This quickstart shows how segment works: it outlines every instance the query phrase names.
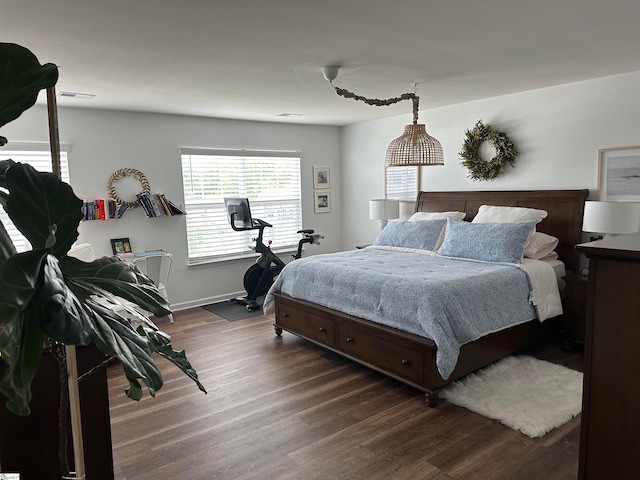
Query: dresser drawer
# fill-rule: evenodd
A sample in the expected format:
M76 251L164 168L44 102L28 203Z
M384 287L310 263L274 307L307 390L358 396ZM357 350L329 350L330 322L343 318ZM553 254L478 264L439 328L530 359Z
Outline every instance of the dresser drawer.
M423 382L424 357L422 351L418 348L412 348L411 342L390 341L376 335L365 332L359 328L347 325L339 325L338 347L347 354L357 357L369 363L385 369L390 372L419 383Z
M276 313L276 323L281 327L294 333L296 333L329 346L335 346L336 326L333 320L310 313L291 305L286 302L282 302L278 307Z

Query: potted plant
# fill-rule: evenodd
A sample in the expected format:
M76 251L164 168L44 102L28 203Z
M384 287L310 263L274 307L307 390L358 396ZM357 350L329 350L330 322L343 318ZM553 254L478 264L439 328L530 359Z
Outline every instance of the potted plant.
M88 263L66 255L78 236L78 227L82 217L82 201L74 195L72 188L53 174L40 172L27 165L8 160L0 162L0 202L14 224L32 245L32 250L18 254L4 226L0 221L0 357L8 366L7 372L0 382L0 392L8 399L7 408L18 414L28 415L32 380L38 368L45 342L68 345L94 345L107 356L118 359L128 380L127 396L137 401L143 394L142 382L153 396L162 386L162 375L153 357L154 352L169 360L194 381L199 389L206 392L184 352L175 350L168 335L159 330L140 310L131 307L130 302L157 316L170 315L169 306L152 282L133 265L116 257L103 257ZM58 79L58 68L52 64L41 65L28 49L14 44L0 43L0 128L18 117L35 103L40 90L53 87ZM109 307L109 303L122 305L134 320L125 318ZM0 136L0 146L7 144L7 139Z

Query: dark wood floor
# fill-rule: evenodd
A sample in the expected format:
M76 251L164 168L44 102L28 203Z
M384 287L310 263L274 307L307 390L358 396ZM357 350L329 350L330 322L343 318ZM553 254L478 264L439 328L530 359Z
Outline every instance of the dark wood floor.
M281 338L274 335L271 318L260 316L234 322L227 321L201 308L176 313L174 325L164 321L159 326L172 336L175 348L184 349L210 394L204 395L173 366L160 359L166 384L153 399L147 393L141 402L133 402L124 396L126 381L118 365L109 366L109 381L114 462L117 480L161 479L305 479L482 479L565 480L577 478L579 434L579 417L539 439L531 439L503 425L444 401L436 409L428 408L421 393L285 332ZM527 353L581 370L581 352L563 352L559 342L551 342Z

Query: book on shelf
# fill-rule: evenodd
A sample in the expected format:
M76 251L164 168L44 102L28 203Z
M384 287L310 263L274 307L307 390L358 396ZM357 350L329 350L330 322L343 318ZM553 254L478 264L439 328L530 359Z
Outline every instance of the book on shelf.
M154 194L153 195L153 199L154 203L157 207L160 213L160 216L171 216L171 214L168 208L162 200L161 195L157 193L156 193Z
M142 206L143 210L147 216L147 217L151 217L155 216L152 208L150 204L148 199L148 195L141 192L136 195L139 200L141 206Z
M83 220L105 220L117 218L120 218L127 208L125 205L119 205L112 199L96 199L94 200L84 200L82 207Z
M105 205L105 199L96 199L95 202L98 211L97 218L101 220L105 220L106 218Z
M163 193L143 193L141 192L136 195L145 213L149 218L156 217L180 215L184 215L185 212L167 199Z
M152 209L155 217L164 216L164 212L161 209L157 202L155 195L149 194L151 195L147 195L147 198Z
M128 208L128 206L123 204L120 205L116 207L118 208L116 209L114 218L121 218Z
M185 211L177 206L173 203L165 198L165 200L169 208L172 213L172 215L184 215ZM163 195L163 199L164 197L164 193Z
M116 216L117 206L115 200L111 199L108 199L105 206L106 208L106 214L109 219L117 218Z

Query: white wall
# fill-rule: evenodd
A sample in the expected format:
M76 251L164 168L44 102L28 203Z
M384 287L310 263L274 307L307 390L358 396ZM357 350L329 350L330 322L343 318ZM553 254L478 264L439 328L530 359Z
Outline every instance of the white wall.
M341 225L340 129L336 127L310 126L278 123L266 123L180 116L83 109L60 108L59 113L60 141L72 144L69 160L71 183L77 196L85 199L106 198L108 177L117 169L127 167L138 169L145 174L153 191L162 192L177 205L184 202L179 151L180 146L272 150L301 150L302 165L303 225L325 235L320 246L308 246L304 255L341 250L341 234L337 226ZM81 222L79 241L94 243L98 256L111 255L110 238L130 237L135 252L160 248L175 254L168 290L171 304L175 310L243 294L242 275L252 261L243 261L188 267L184 216L147 219L139 208L128 212L119 220ZM41 107L34 107L17 120L3 128L2 133L11 141L48 142L46 110ZM312 169L314 165L331 167L332 212L314 214ZM123 183L127 178L117 182L119 195L126 198L119 188L132 187Z
M421 189L426 191L467 190L569 189L588 188L591 192L590 198L596 198L598 149L611 147L640 145L640 72L632 73L487 99L420 112L419 122L426 123L427 132L442 142L446 165L421 168ZM402 133L404 124L411 123L411 114L347 126L343 130L342 150L343 202L343 248L372 242L378 232L377 222L368 219L368 199L380 197L383 193L383 168L386 149L391 140ZM492 181L472 181L458 154L465 138L465 131L473 128L478 119L505 131L520 152L514 168L508 167L505 173ZM428 87L422 85L417 94L428 98Z

